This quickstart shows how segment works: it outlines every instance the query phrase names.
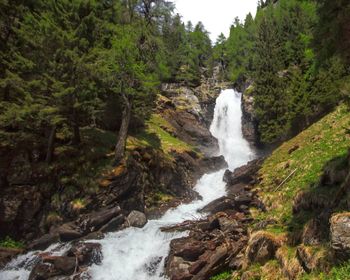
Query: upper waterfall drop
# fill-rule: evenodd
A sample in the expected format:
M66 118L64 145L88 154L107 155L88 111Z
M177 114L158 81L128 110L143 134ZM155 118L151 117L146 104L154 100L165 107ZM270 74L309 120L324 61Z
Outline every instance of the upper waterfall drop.
M243 138L242 131L242 125L241 120L242 116L241 105L241 93L238 92L232 89L227 89L222 91L216 100L216 104L214 112L214 117L210 129L210 131L214 137L218 139L220 149L219 154L224 156L228 164L230 170L232 170L243 164L244 164L254 156L253 152L250 148L249 143Z

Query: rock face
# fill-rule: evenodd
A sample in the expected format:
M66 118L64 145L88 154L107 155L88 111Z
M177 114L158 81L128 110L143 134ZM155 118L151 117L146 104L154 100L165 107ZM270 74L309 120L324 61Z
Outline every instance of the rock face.
M248 142L254 146L258 145L259 143L258 128L258 124L254 111L254 98L252 94L253 88L252 84L243 91L242 98L241 109L242 107L242 131L243 135Z
M190 230L189 236L172 240L169 255L166 261L166 274L172 280L180 280L195 279L199 280L208 279L219 272L228 269L239 269L243 267L246 262L245 252L249 241L247 228L252 219L250 216L249 207L253 206L258 207L261 203L255 193L251 191L252 184L257 178L256 172L261 161L253 161L246 166L236 170L232 173L227 171L227 188L230 192L227 196L220 198L206 206L201 210L211 214L206 218L198 221L188 221L177 225L161 229L164 231L179 231ZM269 252L273 251L273 255L277 247L273 241L272 246L268 246ZM261 248L263 248L264 242L259 242Z
M211 86L204 84L196 89L185 87L179 84L163 84L162 89L164 95L168 100L162 104L159 108L163 117L175 128L175 135L182 140L197 147L207 155L210 155L218 149L218 144L216 139L210 133L209 128L213 115L215 104L215 100L220 90L211 88Z
M331 241L331 245L337 257L342 260L348 260L350 257L350 213L339 213L341 214L336 214L331 217L330 221Z

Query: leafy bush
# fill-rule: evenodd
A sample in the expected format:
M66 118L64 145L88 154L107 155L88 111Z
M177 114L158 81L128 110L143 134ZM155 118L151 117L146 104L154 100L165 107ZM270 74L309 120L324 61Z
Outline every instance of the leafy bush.
M0 240L0 247L13 248L23 248L24 246L24 244L23 243L19 241L15 241L15 240L8 236L7 235L4 239Z

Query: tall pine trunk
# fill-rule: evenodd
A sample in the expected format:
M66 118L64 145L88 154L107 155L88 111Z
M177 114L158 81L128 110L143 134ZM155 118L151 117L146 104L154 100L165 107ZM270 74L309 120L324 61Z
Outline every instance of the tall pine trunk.
M54 125L51 129L48 141L48 145L47 149L46 158L45 160L47 164L51 163L54 151L54 147L56 132L56 125Z
M125 149L128 132L129 125L131 116L132 107L132 103L130 99L124 94L122 94L122 95L124 102L124 106L122 114L122 122L119 130L117 142L115 148L115 153L114 164L117 165L124 157L125 153Z

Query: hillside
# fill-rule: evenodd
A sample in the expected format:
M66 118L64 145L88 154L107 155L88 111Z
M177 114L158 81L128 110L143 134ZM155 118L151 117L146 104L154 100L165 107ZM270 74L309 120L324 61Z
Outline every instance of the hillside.
M337 213L349 211L348 196L349 181L345 182L349 169L349 159L348 152L350 137L348 129L350 122L350 114L345 106L339 106L335 110L295 137L284 143L265 160L259 172L259 183L253 186L266 206L266 213L253 208L252 213L255 222L251 225L251 232L263 229L266 234L271 234L273 238L281 241L281 247L274 252L269 262L248 267L249 275L256 275L256 279L280 279L287 276L291 279L348 279L350 263L342 264L334 247L334 242L330 242L333 236L330 231L330 218ZM312 273L305 276L305 271ZM334 264L340 265L332 268ZM331 273L321 273L322 271Z

